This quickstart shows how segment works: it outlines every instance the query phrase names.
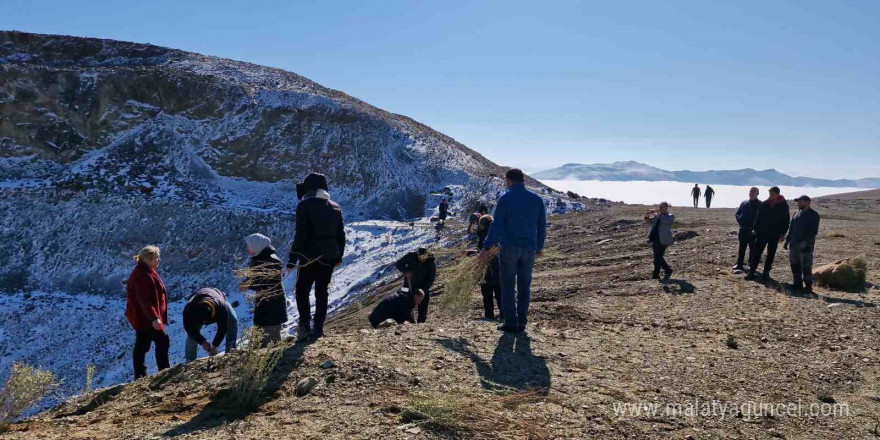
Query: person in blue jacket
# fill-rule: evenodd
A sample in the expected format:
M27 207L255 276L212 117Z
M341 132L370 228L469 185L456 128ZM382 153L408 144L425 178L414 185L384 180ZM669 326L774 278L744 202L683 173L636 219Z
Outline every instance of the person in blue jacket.
M504 323L497 328L502 331L516 333L524 331L528 320L528 310L530 302L530 287L535 256L541 252L544 246L546 237L546 208L543 199L526 188L524 183L525 177L521 170L513 168L506 173L506 184L508 191L499 198L493 216L494 220L485 239L481 258L488 259L488 250L496 246L500 246L500 269Z

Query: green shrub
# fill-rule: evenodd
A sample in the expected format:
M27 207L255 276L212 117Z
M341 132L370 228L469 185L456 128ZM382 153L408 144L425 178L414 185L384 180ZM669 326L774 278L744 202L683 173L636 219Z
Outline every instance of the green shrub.
M250 327L244 331L244 339L246 343L243 347L234 351L230 354L233 358L228 364L227 376L230 380L231 392L229 396L231 406L246 409L254 409L261 400L262 394L282 353L275 345L267 348L261 348L265 334L259 327Z
M60 384L56 377L53 373L19 362L12 364L9 376L0 394L0 432L7 430L10 424L16 420L29 409L41 401L58 388Z
M835 270L818 274L816 281L821 285L832 288L836 288L848 290L861 290L865 287L867 266L864 259L858 257L843 261Z

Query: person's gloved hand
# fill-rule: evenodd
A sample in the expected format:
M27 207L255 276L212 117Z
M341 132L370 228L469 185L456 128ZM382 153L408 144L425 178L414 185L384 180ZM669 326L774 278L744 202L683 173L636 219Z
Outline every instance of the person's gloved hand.
M219 354L219 348L215 346L211 346L210 350L208 350L209 355L212 356Z

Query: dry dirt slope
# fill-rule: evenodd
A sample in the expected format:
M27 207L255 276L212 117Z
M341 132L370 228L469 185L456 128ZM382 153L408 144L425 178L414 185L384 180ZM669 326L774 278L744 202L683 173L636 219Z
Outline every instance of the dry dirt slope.
M643 207L621 207L552 218L549 247L536 266L532 324L528 336L499 335L493 323L478 320L477 301L467 317L453 317L434 307L429 324L381 330L363 329L366 308L338 316L327 337L312 345L287 345L259 410L248 412L226 407L224 368L231 357L202 361L70 403L15 426L3 439L142 438L266 439L283 438L395 439L440 438L880 438L876 426L880 418L880 291L870 286L863 294L822 291L810 297L788 295L783 286L745 282L729 272L734 244L731 210L678 209L679 229L698 232L699 236L679 242L670 252L670 263L678 270L666 285L649 279L649 253L644 244ZM867 257L870 282L879 284L880 228L875 211L849 210L828 200L818 207L824 218L816 252L819 263L855 254ZM820 394L848 404L849 416L821 417L777 415L773 417L687 416L615 414L614 403L689 403L709 401L775 403L818 404ZM295 397L295 383L310 375L321 381L307 397ZM784 261L774 272L783 284L791 279ZM738 350L727 347L728 334L737 340ZM335 368L320 368L328 358L335 362ZM433 416L433 423L418 419L425 414ZM845 237L827 238L831 231Z

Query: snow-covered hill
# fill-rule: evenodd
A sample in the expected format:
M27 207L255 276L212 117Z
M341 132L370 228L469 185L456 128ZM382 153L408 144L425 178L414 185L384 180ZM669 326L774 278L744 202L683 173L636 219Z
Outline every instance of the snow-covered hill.
M572 163L533 174L535 178L543 180L619 181L673 181L706 184L747 185L778 185L804 187L837 187L876 188L880 187L880 178L848 179L840 179L836 180L789 176L774 169L760 170L751 169L696 171L668 171L633 161L622 161L609 164L578 164Z
M409 223L427 223L442 195L452 198L453 212L464 214L481 201L491 203L501 190L504 169L452 139L406 117L392 114L295 74L276 69L149 45L104 40L0 31L0 243L0 356L0 376L15 359L44 365L68 379L68 393L77 390L87 363L98 365L97 384L105 385L129 378L132 334L124 322L124 281L133 266L132 255L146 243L163 248L161 272L171 296L173 355L180 362L183 338L179 322L182 299L201 286L214 286L240 297L233 270L246 262L242 237L258 231L272 238L283 260L292 241L295 201L294 184L314 170L328 175L331 195L342 205L347 222L348 246L344 264L335 276L331 299L336 308L353 300L372 283L391 273L388 267L402 252L437 241L429 227ZM548 210L567 209L575 205L557 206L560 195L530 180L546 196ZM249 324L248 311L241 309L242 324Z

